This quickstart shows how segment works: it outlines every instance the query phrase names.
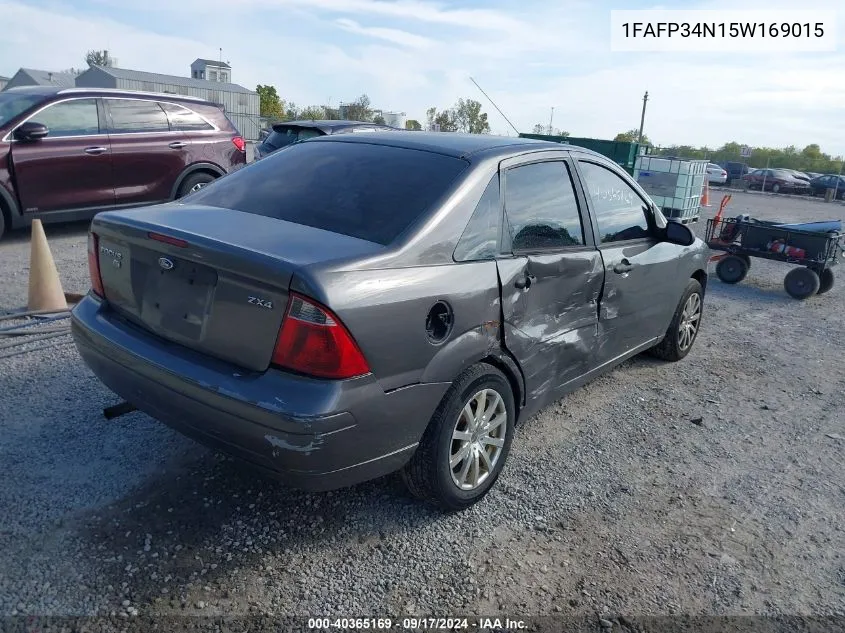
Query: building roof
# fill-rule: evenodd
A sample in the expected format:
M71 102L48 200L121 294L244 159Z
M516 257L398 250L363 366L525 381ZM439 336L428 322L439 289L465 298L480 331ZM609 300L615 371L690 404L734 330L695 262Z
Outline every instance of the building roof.
M0 77L0 81L8 81L10 79L9 77L1 76Z
M231 67L228 63L217 60L213 60L201 58L198 58L193 62L192 66L198 63L202 63L202 64L220 67L231 69Z
M253 94L255 92L237 84L211 81L200 79L169 75L111 67L97 66L91 66L119 79L146 82L158 83L210 90L210 89L229 92Z
M70 87L75 86L75 75L70 73L54 72L49 71L25 68L21 68L18 72L22 72L29 76L37 85L47 86Z

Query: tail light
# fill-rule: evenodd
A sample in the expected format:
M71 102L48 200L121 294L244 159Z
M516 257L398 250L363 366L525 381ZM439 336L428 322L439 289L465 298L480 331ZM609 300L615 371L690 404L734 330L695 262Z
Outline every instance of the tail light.
M240 136L236 136L232 138L232 142L236 147L239 151L244 152L246 151L246 143L244 139Z
M360 349L350 333L333 313L315 301L295 293L291 293L286 313L271 360L272 365L314 377L332 379L346 379L370 373L370 368Z
M89 231L88 238L88 258L89 272L92 289L99 297L104 298L104 292L100 270L98 250L98 236L94 233Z

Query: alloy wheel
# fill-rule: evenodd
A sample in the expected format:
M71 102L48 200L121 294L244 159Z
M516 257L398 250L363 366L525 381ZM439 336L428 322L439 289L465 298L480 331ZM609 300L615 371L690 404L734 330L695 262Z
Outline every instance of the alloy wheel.
M450 455L450 468L453 483L462 490L468 491L478 488L491 476L502 454L507 431L508 417L504 399L496 390L487 388L479 391L466 403L458 417L452 435Z
M699 294L694 292L690 295L685 304L683 310L678 335L678 345L681 350L685 351L690 348L696 337L701 315L701 298Z

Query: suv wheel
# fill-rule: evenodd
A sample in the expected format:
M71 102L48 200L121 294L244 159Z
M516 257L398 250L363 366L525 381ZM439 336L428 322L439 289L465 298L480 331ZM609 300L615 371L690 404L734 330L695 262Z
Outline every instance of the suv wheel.
M215 179L213 175L204 172L194 174L187 177L180 186L176 197L181 198L200 189Z
M514 398L509 381L498 369L483 363L469 367L450 387L434 414L415 453L402 472L402 477L411 494L451 511L465 509L483 498L498 478L507 457L512 440L515 417Z
M669 361L678 361L684 358L691 350L700 328L703 308L703 290L699 282L694 279L690 279L677 307L672 320L662 341L648 351L655 357Z

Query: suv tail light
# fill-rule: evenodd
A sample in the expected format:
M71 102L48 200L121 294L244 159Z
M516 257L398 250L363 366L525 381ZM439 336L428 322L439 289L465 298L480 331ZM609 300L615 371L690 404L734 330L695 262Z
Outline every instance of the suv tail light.
M370 373L370 368L360 349L347 329L333 313L315 301L295 293L291 293L286 313L271 360L272 365L314 377L332 379L346 379Z
M239 151L244 152L246 151L246 143L244 139L240 136L236 136L232 138L232 142L236 147Z
M88 258L89 272L92 289L99 297L104 298L104 292L99 264L98 249L98 236L94 233L89 231L88 238Z

